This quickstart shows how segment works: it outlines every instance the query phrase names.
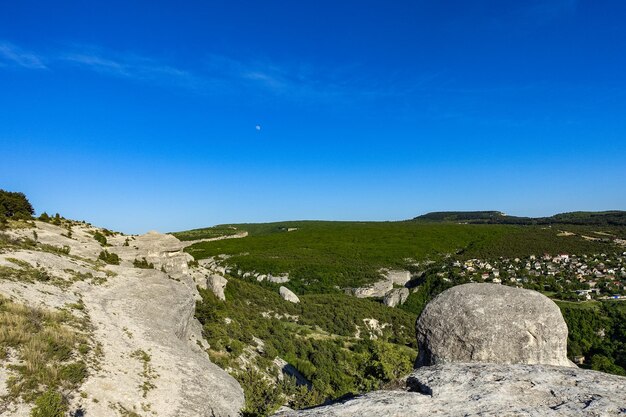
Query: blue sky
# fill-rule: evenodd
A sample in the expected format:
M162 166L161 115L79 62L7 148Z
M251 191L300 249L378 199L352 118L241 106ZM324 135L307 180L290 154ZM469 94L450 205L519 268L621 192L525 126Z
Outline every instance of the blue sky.
M0 188L26 192L37 209L127 232L172 231L221 223L311 219L392 220L410 218L427 211L497 209L511 214L536 216L575 210L626 209L626 25L626 2L561 0L499 1L210 1L184 2L140 1L39 1L0 2Z

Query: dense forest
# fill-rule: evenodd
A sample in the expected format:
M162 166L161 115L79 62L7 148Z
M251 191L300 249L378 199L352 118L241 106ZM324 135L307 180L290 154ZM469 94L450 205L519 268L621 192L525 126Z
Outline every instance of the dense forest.
M568 355L571 359L577 356L584 357L584 366L596 370L621 375L626 375L626 303L619 301L607 301L603 302L576 303L566 302L557 302L569 327L568 346Z

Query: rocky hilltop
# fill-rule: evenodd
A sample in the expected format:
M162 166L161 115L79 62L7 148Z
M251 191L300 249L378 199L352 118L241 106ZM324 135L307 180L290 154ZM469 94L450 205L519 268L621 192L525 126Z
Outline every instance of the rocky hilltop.
M55 354L44 359L52 362L42 365L28 355L29 345L10 348L0 366L0 393L3 397L0 414L4 416L29 416L33 407L32 397L37 395L37 377L19 367L23 364L49 376L45 383L57 385L69 400L68 411L75 416L223 416L237 417L244 403L243 392L236 380L210 361L205 351L206 343L201 336L201 326L194 317L197 280L207 280L204 273L188 267L193 258L182 251L184 245L175 237L154 232L141 236L129 236L92 227L87 224L63 220L56 225L40 221L18 222L3 235L4 243L0 248L0 302L0 310L16 315L20 312L45 317L59 317L61 325L48 329L47 322L30 331L31 336L48 331L47 341L56 332L64 332L81 341L78 347L67 345L69 352L61 357ZM12 340L5 333L0 338ZM75 370L65 378L68 369ZM43 397L49 402L52 397Z
M492 284L466 284L447 290L431 301L418 320L416 325L420 356L415 370L407 379L405 389L398 391L378 391L337 403L302 411L284 411L277 416L311 417L316 416L339 417L464 416L569 416L574 415L597 416L616 416L626 414L626 378L576 368L565 356L567 329L556 305L546 297L536 292Z

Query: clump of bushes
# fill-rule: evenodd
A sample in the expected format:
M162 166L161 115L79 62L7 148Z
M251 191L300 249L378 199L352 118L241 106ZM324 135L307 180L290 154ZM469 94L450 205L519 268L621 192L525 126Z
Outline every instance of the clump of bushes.
M98 231L96 231L93 237L97 241L103 246L106 246L107 244L107 240L105 236L101 233Z
M154 268L154 264L147 261L145 257L144 256L141 260L137 259L136 258L133 262L134 267L138 268L147 269L152 269Z
M120 259L118 255L114 253L111 253L106 250L102 250L104 251L101 251L98 258L108 264L117 265L119 265L120 261Z

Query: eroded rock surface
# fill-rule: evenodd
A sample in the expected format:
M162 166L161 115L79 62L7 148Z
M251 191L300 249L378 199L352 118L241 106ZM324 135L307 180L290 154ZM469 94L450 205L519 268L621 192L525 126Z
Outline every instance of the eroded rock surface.
M193 274L204 276L206 271L191 271L188 264L193 258L182 250L184 245L171 235L151 233L142 236L108 235L106 247L92 237L98 229L85 224L72 224L70 237L67 228L35 221L35 227L8 231L13 238L23 239L36 237L39 244L33 249L9 249L0 254L0 265L9 268L23 268L22 264L45 271L51 278L47 281L24 282L0 279L0 294L30 306L54 309L65 308L69 305L83 305L77 313L89 319L92 351L97 352L97 365L88 368L88 376L79 390L84 394L70 398L70 410L79 415L105 417L136 415L142 416L155 415L167 417L199 416L204 417L236 417L243 406L243 392L236 380L210 361L204 349L208 346L201 336L201 325L194 317L197 292ZM28 416L31 405L21 403L0 414L8 416ZM102 250L120 255L120 265L109 265L97 259ZM136 268L132 262L145 259L153 268ZM69 255L52 249L64 246L69 248ZM0 382L6 379L2 377L5 368L0 367Z
M357 297L358 298L385 297L388 295L393 296L393 293L397 295L394 286L405 286L411 279L411 275L409 271L403 270L393 270L383 269L379 271L381 275L381 279L367 286L355 288L347 289L347 293Z
M538 292L494 284L465 284L446 290L428 304L417 321L416 327L419 350L418 365L425 365L455 362L485 362L509 364L543 364L561 366L573 366L567 358L567 326L557 305L548 298Z
M215 294L217 298L221 300L225 300L224 290L228 282L226 278L222 276L215 274L210 274L207 279L207 287Z
M406 301L409 296L409 288L397 288L391 290L384 296L383 301L384 304L390 307L395 307L402 304Z
M392 391L378 391L331 405L300 411L286 411L276 415L282 417L382 417L473 416L530 416L534 417L549 416L623 416L626 411L626 378L583 369L536 365L510 365L473 363L469 364L457 363L418 368L409 378L409 386L422 392Z

